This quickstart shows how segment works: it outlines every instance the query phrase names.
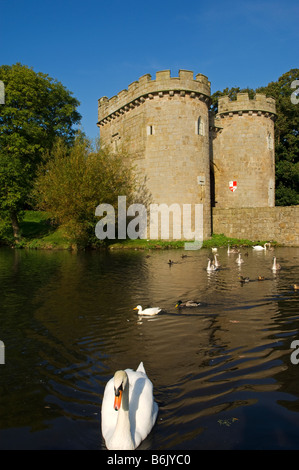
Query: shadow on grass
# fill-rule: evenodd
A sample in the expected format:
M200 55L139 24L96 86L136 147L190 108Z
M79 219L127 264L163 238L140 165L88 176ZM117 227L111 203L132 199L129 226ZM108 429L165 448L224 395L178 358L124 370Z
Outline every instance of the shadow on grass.
M56 231L57 227L53 224L52 224L50 219L42 219L38 221L28 220L25 219L20 223L21 235L28 240L30 240L44 237L51 234Z

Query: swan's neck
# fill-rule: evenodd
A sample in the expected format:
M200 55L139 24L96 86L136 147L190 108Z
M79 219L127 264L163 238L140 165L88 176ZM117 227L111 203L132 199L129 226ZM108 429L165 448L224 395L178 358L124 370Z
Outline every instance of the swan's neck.
M118 417L117 422L114 433L112 438L113 442L114 448L120 450L129 450L135 448L133 439L132 438L130 422L129 413L129 385L127 385L123 391L122 397L121 406L118 412Z

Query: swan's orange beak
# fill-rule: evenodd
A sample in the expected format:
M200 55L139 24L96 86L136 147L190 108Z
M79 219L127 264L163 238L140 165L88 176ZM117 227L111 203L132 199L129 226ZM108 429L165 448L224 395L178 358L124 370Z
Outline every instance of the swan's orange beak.
M119 410L121 405L122 392L120 389L118 392L118 395L115 395L114 406L115 411L118 411Z

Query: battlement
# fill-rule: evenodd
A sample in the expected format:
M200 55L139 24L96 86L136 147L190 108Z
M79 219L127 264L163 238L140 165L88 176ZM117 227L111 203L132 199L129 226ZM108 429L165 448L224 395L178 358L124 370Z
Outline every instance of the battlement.
M262 94L256 94L254 99L250 99L248 93L237 93L237 100L230 100L229 96L225 96L218 99L218 115L222 116L226 114L235 113L241 114L245 112L269 113L271 116L276 114L276 109L275 100Z
M182 95L189 94L193 98L197 97L206 101L210 100L210 83L207 77L202 74L197 74L195 78L192 71L184 70L179 70L179 77L171 77L170 70L165 70L156 72L156 79L152 80L151 74L146 74L139 78L139 80L131 83L128 88L121 91L116 95L109 99L104 96L98 100L98 125L105 119L115 115L122 114L132 108L141 104L147 99L151 99L156 95L162 97L165 95L172 95L177 92Z

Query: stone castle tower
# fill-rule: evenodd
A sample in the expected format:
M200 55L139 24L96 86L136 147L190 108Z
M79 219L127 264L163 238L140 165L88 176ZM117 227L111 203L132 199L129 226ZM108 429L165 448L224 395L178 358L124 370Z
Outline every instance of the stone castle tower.
M211 157L214 180L214 205L218 208L265 207L273 207L275 203L275 166L274 143L274 122L276 113L275 100L258 93L253 100L249 98L247 93L238 93L237 100L231 101L227 96L219 99L218 104L218 112L211 129Z
M152 80L149 74L145 75L112 98L102 97L98 103L98 125L100 129L101 145L109 145L116 149L122 147L127 149L141 173L147 177L147 185L154 203L171 205L176 204L190 204L192 208L197 204L203 204L203 233L204 239L211 235L211 224L212 205L217 204L223 207L238 207L256 205L274 205L274 131L273 118L275 114L275 101L258 94L255 100L249 100L246 94L239 95L237 102L229 101L227 97L219 99L218 115L212 120L210 114L210 83L205 75L197 74L194 80L193 71L179 70L179 77L170 77L170 70L156 72L156 79ZM229 181L237 181L237 190L231 191L229 187ZM190 217L194 225L194 212Z

